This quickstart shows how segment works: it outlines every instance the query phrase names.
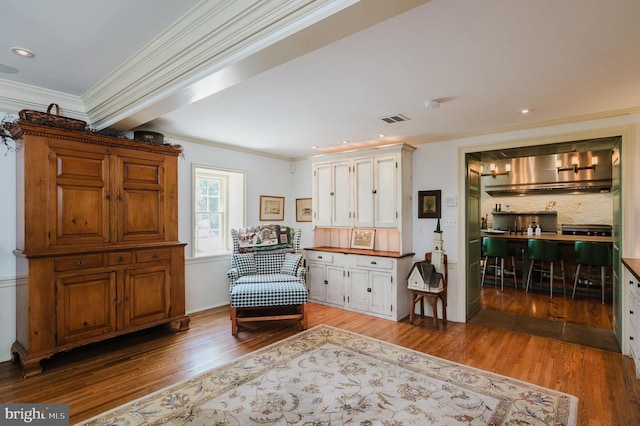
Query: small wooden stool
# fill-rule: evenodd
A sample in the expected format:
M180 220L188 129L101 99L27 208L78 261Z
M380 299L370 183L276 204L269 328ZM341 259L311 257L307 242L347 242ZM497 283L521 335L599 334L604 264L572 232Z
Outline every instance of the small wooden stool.
M420 313L421 317L424 317L424 301L427 300L431 305L433 312L433 318L435 329L439 328L437 308L438 300L442 300L443 324L447 324L446 306L447 308L447 285L448 277L447 256L445 253L444 258L445 271L444 278L444 286L442 290L431 292L410 289L411 297L410 324L413 323L416 304L420 302ZM426 253L424 260L431 261L431 253Z

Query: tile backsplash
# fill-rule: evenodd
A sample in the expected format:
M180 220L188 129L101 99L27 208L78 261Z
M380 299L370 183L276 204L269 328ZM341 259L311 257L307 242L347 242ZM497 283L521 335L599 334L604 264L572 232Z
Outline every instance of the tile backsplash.
M544 211L548 202L555 202L555 211L557 211L557 217L558 233L562 224L600 224L611 225L613 214L613 197L611 193L556 194L493 197L483 192L481 198L481 212L483 217L487 216L489 229L493 227L492 213L496 204L501 204L502 211L513 211L517 212L530 211Z

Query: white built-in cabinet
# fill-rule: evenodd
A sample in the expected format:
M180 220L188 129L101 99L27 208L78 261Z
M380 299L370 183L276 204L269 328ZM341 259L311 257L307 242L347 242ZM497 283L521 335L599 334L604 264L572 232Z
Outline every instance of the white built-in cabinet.
M309 291L309 297L311 301L338 307L379 317L397 321L409 315L410 296L407 287L407 278L412 262L411 256L395 257L374 256L317 250L307 250L307 260Z
M317 226L342 226L346 227L350 226L352 222L351 199L351 165L349 161L341 161L339 162L319 164L314 167L314 188L323 188L314 194L312 205L313 215Z
M635 364L636 373L636 377L640 379L640 280L637 276L638 270L634 275L628 267L624 267L624 282L628 283L629 296L628 311L625 316L627 319L627 326L629 339L628 344L628 353L632 358Z
M389 147L360 151L327 158L313 164L313 221L315 226L339 227L386 228L397 228L402 223L402 211L411 209L412 148L406 145L395 145Z

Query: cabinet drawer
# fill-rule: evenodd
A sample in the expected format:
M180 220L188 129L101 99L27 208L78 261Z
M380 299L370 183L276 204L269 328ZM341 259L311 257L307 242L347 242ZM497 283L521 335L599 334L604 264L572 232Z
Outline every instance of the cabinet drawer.
M324 252L320 252L310 251L308 254L308 260L311 261L327 263L333 263L333 254Z
M54 258L54 271L61 271L100 267L103 265L103 257L101 253L97 253L95 254L90 254L73 256L69 256Z
M394 260L387 258L380 257L362 256L358 256L356 262L357 266L362 267L382 269L393 269L394 265Z
M167 248L161 248L159 249L138 250L135 255L137 262L149 262L156 261L171 260L171 249Z
M129 250L124 252L111 252L106 254L106 264L109 266L113 266L131 264L132 260L132 254Z

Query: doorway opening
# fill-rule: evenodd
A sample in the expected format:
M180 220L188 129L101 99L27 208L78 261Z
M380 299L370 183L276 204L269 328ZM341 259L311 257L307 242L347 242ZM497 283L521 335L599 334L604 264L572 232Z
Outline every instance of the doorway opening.
M505 278L503 289L499 277L486 276L485 284L475 291L479 296L479 303L468 318L468 322L529 333L620 352L615 332L616 312L614 289L614 266L607 276L607 294L603 305L597 289L587 292L580 288L572 298L575 270L575 265L566 269L566 296L561 288L554 287L553 297L549 296L548 286L543 289L533 288L525 290L527 274L522 266L528 263L524 250L518 249L516 254L519 258L517 286ZM480 213L480 218L468 218L467 223L478 223L483 229L492 230L492 216L501 211L544 211L549 208L564 209L561 220L553 231L560 235L562 223L571 218L571 223L600 223L612 225L621 218L614 218L614 203L619 201L619 197L610 192L595 193L560 191L536 192L517 194L504 193L497 196L486 192L482 183L476 203L481 207L467 207L467 215ZM621 137L617 136L573 142L465 153L468 172L472 162L481 167L480 172L483 179L495 180L495 176L483 172L497 170L496 159L518 158L520 163L530 157L554 154L583 152L599 150L612 151L621 145ZM481 252L483 233L478 230L478 243L467 235L467 277L470 272L469 265L474 265L474 255L479 258L477 263L482 267L484 260ZM468 286L480 285L474 279L468 279ZM510 174L522 172L509 167ZM573 250L573 242L567 241L567 245ZM522 233L523 229L516 225L515 230ZM474 230L467 229L467 234L473 234ZM526 229L523 241L526 245ZM506 232L515 232L512 227ZM532 176L521 176L525 180ZM475 293L468 290L467 294Z

